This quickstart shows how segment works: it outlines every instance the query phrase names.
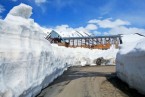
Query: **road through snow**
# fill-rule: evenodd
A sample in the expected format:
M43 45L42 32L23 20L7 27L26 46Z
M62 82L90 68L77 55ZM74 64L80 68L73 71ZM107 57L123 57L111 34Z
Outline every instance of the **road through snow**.
M95 67L73 67L68 69L63 75L58 78L48 87L41 92L37 97L101 97L100 92L100 88L99 88L102 82L106 80L106 76L112 75L110 74L115 72L115 66L101 66L97 67L93 66Z
M126 84L117 78L115 73L115 66L95 66L89 67L91 66L86 66L84 67L72 67L65 71L63 75L59 77L51 84L40 93L37 97L144 97L144 95L139 94L136 90L130 89L127 84Z

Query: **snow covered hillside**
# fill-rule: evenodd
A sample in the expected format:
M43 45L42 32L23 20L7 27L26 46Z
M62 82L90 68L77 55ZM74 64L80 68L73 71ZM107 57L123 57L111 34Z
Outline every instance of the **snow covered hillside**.
M145 63L144 65L145 61L145 38L144 36L140 36L137 34L134 34L130 35L124 35L122 39L125 42L121 45L120 50L117 55L116 62L117 67L116 65L117 76L123 80L123 81L127 82L130 86L131 87L136 89L140 92L144 94L145 94L145 82L144 84L145 79L144 74L145 76Z
M12 9L9 13L4 20L0 20L0 75L0 97L19 97L21 94L21 97L33 97L36 95L51 82L60 75L70 66L75 65L82 65L82 66L90 64L93 65L93 61L99 57L103 57L106 59L111 60L109 64L113 64L115 59L116 54L118 50L114 49L113 47L110 49L105 51L97 50L82 49L78 48L75 49L71 48L59 47L55 45L51 46L51 44L44 38L45 34L43 32L44 29L36 23L30 17L32 13L32 7L24 4L20 4Z

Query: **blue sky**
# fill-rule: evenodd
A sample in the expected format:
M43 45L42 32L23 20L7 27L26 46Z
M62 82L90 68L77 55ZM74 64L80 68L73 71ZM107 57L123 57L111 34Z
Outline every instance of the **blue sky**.
M6 15L10 10L13 7L20 4L20 3L24 3L29 5L33 7L33 13L31 17L32 18L39 24L42 26L49 27L54 27L58 25L66 24L70 26L71 27L76 27L85 26L89 20L95 19L99 19L102 20L108 18L110 18L114 20L119 19L130 22L132 24L128 26L131 26L141 28L145 28L145 5L145 1L143 0L0 0L0 9L4 8L2 9L4 10L0 10L0 14L1 18L5 18ZM100 29L104 31L106 30L102 29Z

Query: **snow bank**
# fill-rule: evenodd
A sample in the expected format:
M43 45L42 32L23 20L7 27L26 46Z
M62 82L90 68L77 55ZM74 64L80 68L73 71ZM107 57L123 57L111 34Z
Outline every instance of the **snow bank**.
M144 83L145 79L144 74L145 76L145 63L144 65L145 61L145 37L137 35L138 34L133 34L131 35L124 35L122 39L125 43L126 44L121 45L120 50L117 55L116 62L117 67L116 65L117 76L123 80L123 81L127 82L130 86L131 87L136 89L140 92L144 94L145 94L145 85Z
M94 61L98 58L102 57L106 60L108 60L107 65L115 65L116 53L117 55L118 49L115 49L115 48L113 45L110 49L106 50L93 49L83 48L78 48L80 47L76 48L68 48L61 46L59 46L55 44L51 45L53 46L53 48L60 50L58 51L63 51L63 54L67 54L69 57L70 55L74 57L73 64L73 66L77 65L78 67L78 65L82 66L89 65L96 65L96 63ZM105 63L104 65L106 65Z
M38 24L34 22L34 20L29 18L32 12L31 13L32 8L31 7L24 4L20 4L20 5L13 8L4 20L0 20L0 73L0 96L3 97L17 97L21 95L22 96L29 97L34 96L38 93L39 93L41 89L48 85L51 82L58 76L61 75L64 70L72 63L69 59L71 59L71 56L64 57L63 54L59 54L60 52L56 53L56 51L53 51L52 47L48 41L44 39L45 34L43 33L41 28Z
M89 64L93 64L93 60L99 57L103 57L107 59L114 58L117 52L117 51L112 48L108 50L104 51L98 50L93 50L78 48L75 49L71 48L59 47L55 45L51 46L49 42L44 38L45 34L43 33L43 29L36 23L30 17L32 13L32 7L29 6L24 4L20 4L12 9L4 20L0 20L0 75L0 97L33 97L36 95L51 82L60 75L70 66L75 65L79 65L83 66ZM113 59L112 63L115 60Z
M15 6L9 13L9 15L18 16L22 17L27 19L30 18L30 17L32 13L32 7L24 4L22 2L19 6Z

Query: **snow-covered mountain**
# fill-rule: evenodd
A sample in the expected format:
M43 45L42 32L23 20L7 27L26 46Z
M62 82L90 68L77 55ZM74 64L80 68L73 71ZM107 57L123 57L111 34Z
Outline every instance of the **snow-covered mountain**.
M64 31L61 31L53 30L60 35L62 37L87 37L92 36L92 34L88 32L86 32L74 30L68 32Z
M86 37L93 36L93 34L89 32L90 31L84 28L69 28L68 25L64 25L60 26L57 26L56 28L49 30L51 29L43 28L44 33L45 31L45 34L47 30L47 34L52 33L50 32L54 31L60 35L62 37Z

